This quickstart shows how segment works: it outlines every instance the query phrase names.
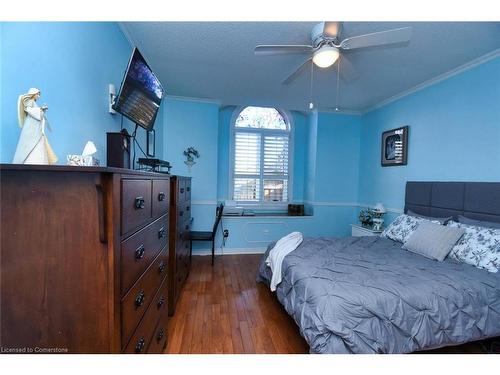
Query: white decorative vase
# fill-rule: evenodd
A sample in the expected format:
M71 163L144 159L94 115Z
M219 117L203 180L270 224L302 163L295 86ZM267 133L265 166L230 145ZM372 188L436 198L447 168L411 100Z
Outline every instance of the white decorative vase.
M188 166L188 172L191 173L191 167L195 164L197 163L193 160L187 160L183 162Z

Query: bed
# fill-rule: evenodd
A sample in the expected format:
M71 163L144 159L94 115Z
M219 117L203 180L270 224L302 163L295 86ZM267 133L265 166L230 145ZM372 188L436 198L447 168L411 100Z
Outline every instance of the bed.
M306 238L299 247L284 258L282 269L282 280L276 291L277 298L299 326L300 332L309 344L311 353L407 353L500 336L500 273L493 273L448 259L438 262L404 250L401 243L380 237L347 237L343 238ZM406 186L405 212L409 209L423 215L438 217L464 215L474 219L500 222L500 183L408 182ZM271 272L264 262L271 245L260 263L258 281L269 283Z

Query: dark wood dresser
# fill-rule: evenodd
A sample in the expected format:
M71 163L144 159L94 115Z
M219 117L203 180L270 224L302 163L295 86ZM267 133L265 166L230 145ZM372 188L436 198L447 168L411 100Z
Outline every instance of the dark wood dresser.
M170 183L171 190L170 211L171 212L169 245L170 249L169 262L169 315L175 314L175 307L182 288L189 274L191 259L189 238L189 234L191 227L191 178L180 176L172 176Z
M170 204L170 176L113 168L50 166L1 165L1 246L0 251L1 291L1 319L0 346L21 352L116 353L162 353L166 345L168 314L168 219Z

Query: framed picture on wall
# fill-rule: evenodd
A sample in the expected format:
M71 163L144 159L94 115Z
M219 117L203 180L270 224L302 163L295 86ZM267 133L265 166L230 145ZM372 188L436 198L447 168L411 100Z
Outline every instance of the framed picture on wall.
M383 132L382 134L381 157L381 164L383 167L390 166L394 166L407 165L408 139L408 135L409 127L407 126L402 127Z

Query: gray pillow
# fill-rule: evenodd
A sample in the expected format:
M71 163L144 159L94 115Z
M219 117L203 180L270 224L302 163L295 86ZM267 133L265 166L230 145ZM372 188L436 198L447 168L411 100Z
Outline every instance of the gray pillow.
M407 214L411 216L425 219L431 221L438 221L442 224L445 225L448 221L452 220L452 216L444 218L425 216L426 215L421 215L412 211L413 210L407 210Z
M458 222L463 224L477 226L489 228L493 228L500 229L500 223L490 222L486 221L482 221L468 218L461 215L459 215L458 218Z
M462 228L449 227L425 221L422 221L414 232L410 236L407 241L402 247L407 250L424 256L428 258L434 259L439 261L443 261L453 247L466 231Z

